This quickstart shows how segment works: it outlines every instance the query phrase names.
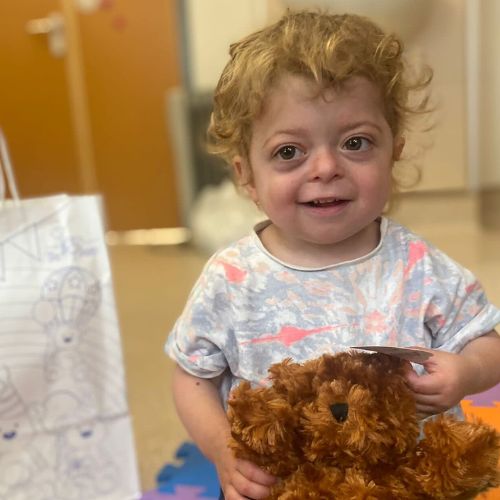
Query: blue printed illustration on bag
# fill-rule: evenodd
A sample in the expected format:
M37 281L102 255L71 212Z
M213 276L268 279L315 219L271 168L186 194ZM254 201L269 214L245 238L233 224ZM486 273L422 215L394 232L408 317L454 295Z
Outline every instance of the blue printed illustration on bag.
M48 382L52 383L63 378L72 379L76 382L88 381L88 376L84 362L84 358L79 351L79 343L101 302L101 292L98 280L87 271L77 267L70 267L55 271L47 278L42 287L40 300L36 303L33 312L35 320L42 325L48 338L48 345L45 357L45 374Z
M51 261L55 261L63 259L69 255L75 258L90 257L96 254L95 242L91 241L85 241L84 238L77 236L73 236L66 231L63 227L55 227L51 234L51 243L49 243L48 252L48 259Z
M49 499L53 491L49 482L44 480L42 472L46 467L45 460L34 445L34 429L30 421L28 408L13 384L8 367L0 367L0 499L21 500L26 498Z
M57 436L57 474L60 479L56 485L57 493L61 499L76 500L86 500L107 494L113 491L120 480L118 469L110 453L106 448L105 441L106 434L104 423L94 422L88 424L71 427Z

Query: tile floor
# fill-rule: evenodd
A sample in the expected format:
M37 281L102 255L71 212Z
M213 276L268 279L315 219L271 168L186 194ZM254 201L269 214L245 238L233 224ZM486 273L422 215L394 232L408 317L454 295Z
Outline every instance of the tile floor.
M175 413L171 399L170 384L173 364L163 353L163 346L167 333L180 312L189 291L207 257L189 245L175 246L129 246L119 245L110 247L119 317L121 322L130 407L132 412L142 488L146 491L155 488L155 475L167 461L171 461L178 445L188 437ZM478 208L477 200L471 197L451 194L409 196L394 213L394 217L424 236L475 273L482 282L492 301L500 305L500 230L481 227L477 220Z

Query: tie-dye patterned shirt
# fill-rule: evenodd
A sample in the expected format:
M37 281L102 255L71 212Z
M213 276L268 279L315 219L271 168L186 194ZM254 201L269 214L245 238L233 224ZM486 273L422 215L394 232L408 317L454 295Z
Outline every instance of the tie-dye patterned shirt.
M315 269L292 266L277 259L264 248L257 234L269 221L257 225L253 233L218 252L208 261L167 341L166 351L184 370L198 377L211 378L224 373L223 400L227 399L228 391L243 378L256 384L265 383L269 366L287 357L300 361L362 345L421 346L455 352L460 351L469 341L490 331L500 322L500 310L489 303L481 286L472 274L427 242L400 225L386 218L381 218L381 241L369 254L351 261Z

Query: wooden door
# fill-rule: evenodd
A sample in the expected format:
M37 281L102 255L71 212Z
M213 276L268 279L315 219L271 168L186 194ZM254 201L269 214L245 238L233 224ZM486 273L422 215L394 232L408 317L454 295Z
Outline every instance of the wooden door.
M100 189L105 193L109 219L114 229L124 229L175 226L178 222L173 157L166 122L165 96L168 89L179 84L180 78L177 43L175 0L104 0L100 9L88 14L80 13L79 21L95 157L97 180Z
M29 35L25 29L29 20L46 17L49 13L59 10L58 0L21 0L16 2L0 2L0 124L8 140L21 194L26 197L63 191L70 192L79 192L81 183L66 76L65 59L53 57L49 51L46 37L42 35Z
M21 194L26 197L59 192L79 193L96 191L103 194L109 228L116 230L176 226L178 221L175 175L165 115L165 94L168 88L179 84L180 76L177 48L175 0L149 0L143 3L132 0L100 0L93 2L97 7L90 12L78 10L77 0L21 0L0 3L0 125L4 130L9 143ZM64 16L69 51L65 57L54 57L49 51L46 35L28 35L25 28L29 20L47 17L52 12L61 12Z

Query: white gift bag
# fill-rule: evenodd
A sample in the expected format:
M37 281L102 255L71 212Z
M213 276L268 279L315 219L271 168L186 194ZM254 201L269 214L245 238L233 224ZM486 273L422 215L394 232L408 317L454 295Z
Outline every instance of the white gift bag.
M119 329L114 299L109 261L104 236L99 197L93 195L77 196L60 195L28 199L19 199L5 141L0 131L0 158L3 165L0 188L0 500L120 500L140 498L131 421L128 409ZM5 200L4 174L13 199Z

